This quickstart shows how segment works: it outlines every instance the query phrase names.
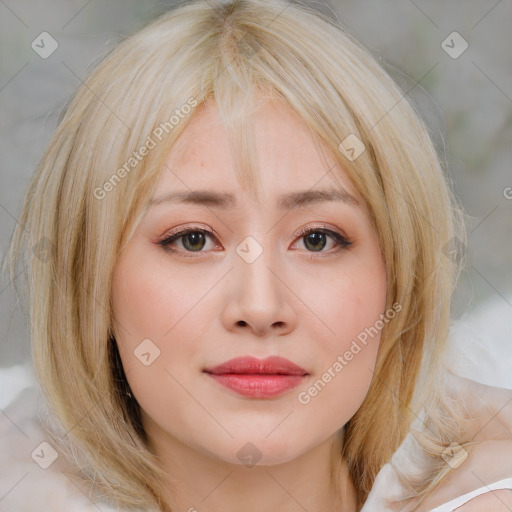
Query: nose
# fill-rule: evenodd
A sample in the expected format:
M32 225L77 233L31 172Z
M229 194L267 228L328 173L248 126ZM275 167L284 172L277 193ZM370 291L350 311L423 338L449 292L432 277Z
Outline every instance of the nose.
M282 335L289 333L295 329L297 321L297 315L292 302L294 297L292 283L287 283L275 260L270 259L270 251L265 251L254 261L249 263L236 254L234 260L234 268L229 277L230 283L228 287L228 301L222 315L223 322L227 330L234 332L249 332L260 337Z

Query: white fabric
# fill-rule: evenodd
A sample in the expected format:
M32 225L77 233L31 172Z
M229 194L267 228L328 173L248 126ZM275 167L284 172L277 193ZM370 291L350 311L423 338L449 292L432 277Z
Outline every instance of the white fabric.
M6 406L12 402L19 392L26 388L33 386L35 383L31 367L28 363L21 365L17 365L0 369L0 410L3 410Z
M445 354L446 365L456 374L490 386L512 389L512 311L510 305L512 301L512 295L508 296L506 300L496 295L457 321L452 322L450 335Z
M457 508L468 502L472 499L485 493L496 490L508 489L512 490L512 477L510 477L490 484L482 487L476 490L463 495L442 505L431 510L430 512L453 512Z
M56 448L43 429L37 410L40 397L35 386L22 386L21 392L17 389L10 390L16 394L13 402L0 411L0 512L40 512L45 509L54 512L112 512L117 509L111 508L105 503L94 504L87 496L89 484L80 480L78 471L61 455L48 467L44 469L45 462L50 462L51 450L41 443L45 442Z

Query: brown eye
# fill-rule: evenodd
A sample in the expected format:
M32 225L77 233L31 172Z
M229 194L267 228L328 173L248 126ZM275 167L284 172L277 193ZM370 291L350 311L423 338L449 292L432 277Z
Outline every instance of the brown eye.
M196 228L192 229L184 229L170 235L157 243L169 251L200 252L206 252L204 250L208 237L212 238L214 234L206 230ZM177 242L181 242L182 248L173 247Z
M328 244L330 238L333 242L333 249L342 249L347 247L352 244L348 239L339 233L325 228L310 228L299 234L304 242L304 245L309 252L329 252L329 250L325 251L323 250Z
M191 232L181 236L183 246L188 250L195 251L200 250L204 247L206 239L204 233L200 232Z
M309 249L313 251L322 251L327 244L327 236L323 233L316 232L312 232L304 237L305 246Z

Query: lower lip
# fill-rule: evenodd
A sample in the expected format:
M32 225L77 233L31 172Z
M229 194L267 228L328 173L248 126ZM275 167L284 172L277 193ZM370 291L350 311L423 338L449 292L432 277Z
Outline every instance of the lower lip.
M276 396L299 385L305 377L305 375L260 374L207 374L212 378L224 386L231 389L241 395L257 398L264 398Z

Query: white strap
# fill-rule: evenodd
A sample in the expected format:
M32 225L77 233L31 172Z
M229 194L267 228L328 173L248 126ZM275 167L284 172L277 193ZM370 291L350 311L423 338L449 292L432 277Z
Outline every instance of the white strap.
M473 498L480 495L493 490L509 489L512 490L512 477L509 477L502 480L492 483L463 495L456 498L440 506L430 510L430 512L453 512L455 508L459 507L469 501Z

